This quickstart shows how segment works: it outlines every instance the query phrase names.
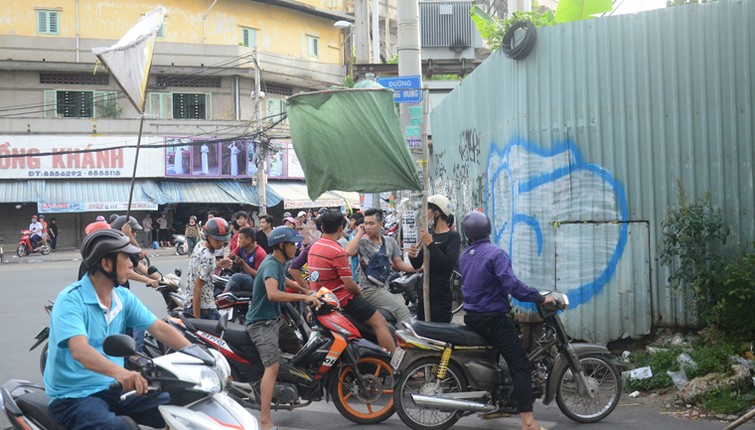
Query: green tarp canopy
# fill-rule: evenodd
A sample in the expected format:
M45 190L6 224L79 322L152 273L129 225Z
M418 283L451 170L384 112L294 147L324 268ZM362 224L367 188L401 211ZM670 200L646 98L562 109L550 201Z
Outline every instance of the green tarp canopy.
M293 147L304 171L309 196L313 200L325 192L333 190L354 191L365 193L373 193L397 190L422 190L418 172L401 132L401 126L393 100L393 90L381 88L339 89L297 94L288 98L288 111Z

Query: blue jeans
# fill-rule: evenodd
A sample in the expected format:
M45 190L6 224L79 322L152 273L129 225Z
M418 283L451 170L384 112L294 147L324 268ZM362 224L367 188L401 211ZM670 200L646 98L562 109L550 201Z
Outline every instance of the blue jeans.
M118 415L128 416L141 425L157 428L163 428L166 424L158 410L158 406L171 403L168 393L161 393L153 395L132 396L121 402L119 397L122 393L118 391L103 390L88 397L80 398L66 398L53 400L48 409L56 422L69 430L104 429L125 430L130 429L129 423Z
M243 273L237 273L231 276L225 287L224 292L233 292L231 293L246 292L251 294L253 290L254 281L254 277L245 272Z

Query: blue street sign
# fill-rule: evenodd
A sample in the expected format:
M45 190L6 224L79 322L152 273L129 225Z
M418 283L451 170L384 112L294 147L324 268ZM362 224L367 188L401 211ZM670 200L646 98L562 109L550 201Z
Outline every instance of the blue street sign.
M400 77L382 78L378 78L376 82L385 87L394 90L394 103L417 103L422 101L421 78L420 76L398 76Z

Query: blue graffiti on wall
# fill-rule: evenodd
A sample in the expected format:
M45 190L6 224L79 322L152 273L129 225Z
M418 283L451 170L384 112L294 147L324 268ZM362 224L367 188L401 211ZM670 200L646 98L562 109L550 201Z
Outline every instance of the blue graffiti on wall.
M576 145L570 141L559 142L547 149L519 138L511 140L503 149L491 143L486 175L485 194L485 208L493 223L493 241L506 249L521 270L531 270L530 277L533 281L540 280L547 289L548 276L553 274L552 260L542 262L544 248L555 254L555 223L567 221L580 222L603 222L616 226L615 233L605 247L593 252L596 257L594 270L575 274L572 287L567 291L572 308L588 302L601 292L614 275L628 240L628 214L626 197L623 187L608 170L598 165L586 162ZM580 243L563 244L558 247L572 247L577 254ZM589 237L583 243L588 245L596 238ZM548 264L552 269L551 274L542 274L548 271Z

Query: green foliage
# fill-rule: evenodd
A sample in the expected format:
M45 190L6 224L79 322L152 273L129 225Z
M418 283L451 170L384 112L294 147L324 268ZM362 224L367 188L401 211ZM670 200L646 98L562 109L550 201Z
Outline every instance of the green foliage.
M104 99L95 103L95 106L98 118L120 118L122 113L122 109L119 105L116 99Z
M710 201L710 192L706 192L703 196L694 202L688 202L684 187L678 178L676 182L677 194L677 205L667 209L666 217L661 223L662 237L659 249L660 263L670 268L671 272L668 280L670 288L691 293L700 315L706 322L710 321L715 303L716 288L720 285L719 278L722 258L716 251L718 245L725 243L729 233L729 227L724 225L721 210L713 207Z
M685 367L685 373L690 380L694 378L712 373L729 373L731 370L731 363L729 357L737 354L734 346L725 342L718 342L713 345L700 345L694 348L689 354L693 361L697 364L697 368Z
M353 76L354 75L346 75L344 78L343 83L345 87L349 88L353 88L355 84L355 80Z
M535 27L544 27L556 24L555 17L552 11L546 8L540 8L534 0L532 6L532 11L528 12L515 12L505 19L498 19L489 15L476 5L471 8L469 14L481 35L487 42L491 50L496 51L500 50L505 33L515 23L519 21L528 20L532 22Z
M734 391L722 389L716 389L705 395L702 400L703 407L716 413L727 414L734 414L743 410L755 401L755 393L751 390L747 392Z
M678 355L685 351L680 346L653 353L645 352L634 352L630 357L635 368L650 366L654 377L646 379L630 379L626 380L625 385L629 391L636 391L634 390L647 391L674 386L673 382L666 372L670 370L675 371L679 371L679 365L676 359Z
M729 330L735 335L741 335L746 336L755 332L755 313L752 309L755 302L755 253L750 252L738 256L724 268L723 284L713 292L714 304L710 313L710 322L719 327Z

